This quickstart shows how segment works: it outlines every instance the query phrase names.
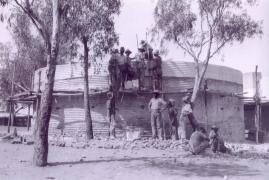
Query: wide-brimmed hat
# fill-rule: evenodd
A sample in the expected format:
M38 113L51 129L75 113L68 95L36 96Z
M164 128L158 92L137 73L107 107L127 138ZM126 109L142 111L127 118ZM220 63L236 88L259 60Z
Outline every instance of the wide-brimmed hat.
M158 90L155 90L154 89L153 94L159 94L162 93Z
M159 56L160 53L159 50L155 50L153 54L156 56Z
M188 96L186 96L182 98L182 101L186 103L190 102L190 97Z
M147 44L146 43L146 41L145 40L141 40L140 44L143 45Z
M218 127L214 125L210 128L213 130L218 130Z
M138 47L138 50L141 51L145 52L145 49L142 47Z
M133 52L128 49L126 49L125 52L125 54L131 54Z
M114 50L114 53L119 53L119 51L116 47Z

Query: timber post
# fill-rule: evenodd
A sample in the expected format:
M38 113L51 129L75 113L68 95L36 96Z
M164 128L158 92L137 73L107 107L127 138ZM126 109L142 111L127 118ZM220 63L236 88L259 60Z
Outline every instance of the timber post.
M256 64L255 73L255 94L254 98L255 104L255 117L256 133L256 142L258 145L259 141L259 137L260 125L260 108L261 110L260 105L260 83L258 77L258 67Z

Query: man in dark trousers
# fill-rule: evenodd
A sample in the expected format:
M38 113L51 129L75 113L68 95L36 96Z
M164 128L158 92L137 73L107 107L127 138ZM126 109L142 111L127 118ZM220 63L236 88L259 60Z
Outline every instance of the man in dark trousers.
M166 107L166 103L160 96L160 92L157 90L156 89L153 93L153 97L150 101L148 105L149 110L151 113L151 120L152 134L152 138L155 139L163 139L162 134L162 112Z
M179 139L178 132L178 121L177 117L178 113L178 109L175 106L175 100L173 99L169 99L168 104L167 102L168 115L170 120L171 126L171 138L175 140L178 140Z
M145 73L146 69L145 56L145 51L142 47L138 48L138 54L136 55L137 67L137 74L139 86L139 90L145 90L144 85Z
M118 62L119 53L118 55L118 49L113 49L111 52L111 56L109 61L108 68L109 73L110 81L114 90L118 89L118 82L120 71L119 73Z
M111 85L107 94L107 99L108 97L106 105L107 107L107 117L109 121L109 135L111 139L112 137L112 139L116 138L115 129L115 125L116 125L115 121L116 109L115 94L114 93L113 88Z
M132 65L131 61L135 59L133 56L133 58L129 56L132 54L132 53L133 52L128 49L125 50L126 58L126 75L125 80L132 80L134 77L134 70L132 69Z
M190 151L195 155L199 154L205 151L206 148L209 148L209 138L207 137L205 129L202 127L198 127L200 128L196 128L198 129L193 133L192 134L189 141Z
M124 56L125 49L126 48L122 47L120 49L120 54L118 60L118 64L120 72L120 76L119 81L120 79L120 85L123 90L125 87L125 83L127 72L126 74L127 70L127 65L126 67L127 59L125 55Z
M217 153L215 152L229 153L230 151L225 145L223 140L220 136L218 132L218 127L214 126L212 126L211 129L210 134L209 132L210 145L212 152Z
M156 89L161 90L162 86L162 60L159 53L159 50L155 50L154 52L154 56L153 63L154 61L153 74L153 88Z

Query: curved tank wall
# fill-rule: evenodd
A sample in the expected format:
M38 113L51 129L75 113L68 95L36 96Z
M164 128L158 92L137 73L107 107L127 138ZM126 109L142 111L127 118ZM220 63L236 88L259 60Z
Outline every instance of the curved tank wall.
M206 76L208 89L208 93L201 92L196 100L194 113L196 118L199 123L208 128L212 125L216 125L220 127L220 132L223 136L225 140L232 141L244 141L244 135L243 105L242 100L232 94L242 92L242 73L234 69L221 66L210 65ZM80 94L75 96L56 96L54 101L50 127L50 133L59 133L62 131L66 134L71 136L78 133L83 133L85 129L83 103L83 98ZM133 93L121 93L118 100L117 123L117 131L120 135L127 127L131 126L143 128L144 132L144 136L150 136L150 117L147 108L147 104L152 94L144 93ZM164 61L163 64L164 99L172 98L176 99L179 110L181 109L181 100L186 90L193 87L194 79L194 72L193 63L185 62ZM55 90L83 90L83 70L80 64L71 64L66 65L58 65L56 70L55 85ZM91 109L93 121L94 133L103 135L108 133L108 122L106 119L106 108L105 106L106 96L105 92L90 96ZM109 83L109 79L106 72L95 74L94 69L89 69L89 85L91 90L104 90L108 88ZM44 84L45 69L39 69L35 74L34 89L37 90L40 81L41 91ZM169 126L169 122L166 112L163 117L167 129Z
M168 92L180 92L193 87L195 71L194 69L194 65L192 62L172 61L163 61L162 67L164 84L163 91ZM211 81L220 82L227 82L233 87L228 86L224 88L220 86L208 87L212 90L217 90L225 92L231 92L233 93L242 91L242 85L243 81L242 74L240 71L230 68L222 66L213 65L209 65L205 78L208 80L209 86ZM56 69L54 90L65 90L76 91L83 90L83 68L81 63L75 63L73 64L57 65ZM108 74L105 69L107 69L105 64L103 68L105 70L98 71L93 67L89 67L89 88L93 90L101 90L108 89L109 83L109 79ZM40 89L42 90L44 86L46 74L46 68L41 68L35 72L34 81L34 90L38 90L40 83ZM146 81L146 85L150 86L149 77Z

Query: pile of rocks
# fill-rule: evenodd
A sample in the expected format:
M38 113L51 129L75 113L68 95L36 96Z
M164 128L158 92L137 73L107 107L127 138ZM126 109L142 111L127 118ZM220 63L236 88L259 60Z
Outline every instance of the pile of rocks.
M19 144L30 145L34 144L34 141L32 136L30 135L20 135L16 134L12 133L14 134L6 134L5 136L1 137L1 141L3 142L7 142L13 144Z
M88 141L87 142L85 137L79 138L72 138L61 136L55 136L50 138L50 144L54 146L64 147L83 148L88 148L93 149L97 148L104 149L132 149L130 150L137 149L157 149L161 150L172 149L182 149L186 147L187 143L187 142L176 141L170 140L163 140L143 139L128 141L123 138L112 139L104 138L97 138L93 140Z

